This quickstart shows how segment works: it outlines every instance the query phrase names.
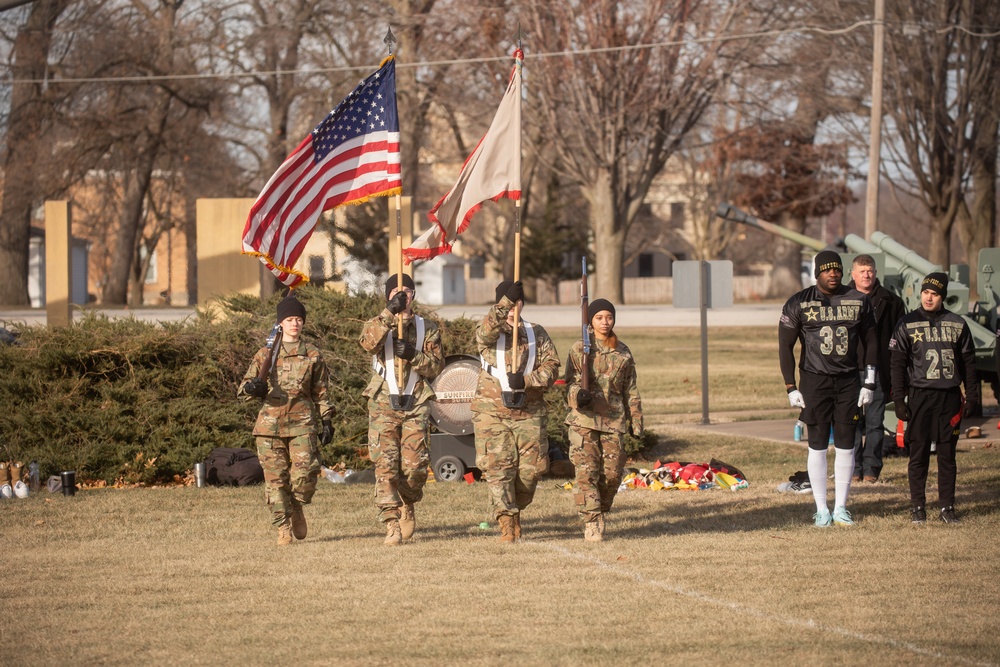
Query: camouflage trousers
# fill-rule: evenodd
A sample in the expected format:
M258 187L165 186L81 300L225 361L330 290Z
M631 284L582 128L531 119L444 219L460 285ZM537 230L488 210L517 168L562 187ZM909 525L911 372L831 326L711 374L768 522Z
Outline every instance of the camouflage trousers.
M548 471L548 445L546 428L547 416L540 416L517 420L504 420L478 412L473 418L476 452L476 466L482 471L488 487L488 492L494 516L516 515L532 502L538 479Z
M623 435L619 433L609 433L571 426L568 430L570 445L570 459L575 469L576 481L575 504L584 522L596 520L599 513L606 513L610 510L621 482L626 457L624 450Z
M388 404L388 398L385 402L369 399L369 420L368 451L375 470L375 503L380 521L385 522L400 518L400 508L403 503L414 504L422 499L430 465L429 440L429 405L425 402L406 412L393 410Z
M315 433L289 437L267 436L256 436L257 452L264 473L265 501L272 513L272 522L276 525L280 525L290 518L294 503L309 504L316 490L316 484L321 468L318 450L318 440Z

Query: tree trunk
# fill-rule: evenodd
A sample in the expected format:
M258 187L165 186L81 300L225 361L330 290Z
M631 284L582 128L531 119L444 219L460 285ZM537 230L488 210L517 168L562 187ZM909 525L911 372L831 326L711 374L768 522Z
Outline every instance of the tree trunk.
M801 275L802 269L802 246L795 242L780 237L775 239L774 250L774 260L768 292L768 298L787 298L803 288ZM785 214L781 216L777 222L783 227L799 233L805 232L806 220Z
M29 301L27 285L31 214L39 194L36 155L49 150L44 135L47 114L43 87L36 83L20 83L12 86L8 121L6 130L7 153L4 160L3 207L0 213L0 303L12 305L27 305ZM65 0L34 3L26 23L15 38L10 78L16 81L40 80L45 77L54 24L67 5Z
M595 293L592 297L604 298L616 304L623 304L623 266L625 247L625 233L623 225L618 224L613 203L614 199L611 175L605 171L601 171L595 180L595 184L588 199L590 204L590 226L594 233L593 246L596 272Z
M121 215L106 280L102 292L102 303L106 305L123 305L127 303L130 272L134 261L138 261L135 250L137 239L140 235L143 218L143 207L148 190L155 159L155 150L148 149L140 154L141 162L137 164L127 182Z

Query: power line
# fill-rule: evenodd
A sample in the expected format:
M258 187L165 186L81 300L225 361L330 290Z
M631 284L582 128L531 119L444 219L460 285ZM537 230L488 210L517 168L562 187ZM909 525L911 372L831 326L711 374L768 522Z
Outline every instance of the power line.
M817 26L803 26L767 31L620 46L525 54L525 61L559 57L571 57L699 44L757 39L795 34L843 35L874 25L875 20L862 20L842 28L829 29ZM3 85L28 84L56 85L61 84L122 83L147 83L167 81L213 80L230 80L281 75L308 74L329 74L371 70L374 66L341 66L326 68L219 73L208 73L102 77L24 79L0 81ZM510 61L511 55L504 56L426 61L415 63L402 63L397 61L397 69L436 67ZM991 38L1000 36L1000 31L989 33L974 32L959 24L931 30L939 34L957 30L979 38Z

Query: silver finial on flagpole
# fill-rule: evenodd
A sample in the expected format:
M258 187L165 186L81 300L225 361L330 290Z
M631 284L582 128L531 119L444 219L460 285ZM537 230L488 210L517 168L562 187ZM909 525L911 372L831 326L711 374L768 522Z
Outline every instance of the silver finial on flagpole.
M385 36L383 42L388 45L389 53L390 57L392 54L393 46L397 41L390 27L389 27Z

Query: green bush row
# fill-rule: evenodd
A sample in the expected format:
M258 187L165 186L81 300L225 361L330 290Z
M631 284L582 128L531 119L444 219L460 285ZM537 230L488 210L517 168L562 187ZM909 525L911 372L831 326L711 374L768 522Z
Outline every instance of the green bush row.
M260 404L237 401L235 392L254 352L261 346L273 322L277 296L267 301L237 294L184 322L154 324L132 319L113 319L89 312L73 326L62 328L30 327L21 330L20 345L0 347L0 458L39 462L43 477L64 470L77 470L78 479L150 484L184 474L216 447L254 447L251 431ZM332 373L334 411L334 441L323 449L323 460L329 465L340 461L353 468L366 467L367 407L361 394L371 375L370 359L357 344L362 324L381 310L385 301L379 296L350 296L305 286L296 292L308 310L303 335L322 350ZM446 354L475 354L473 334L476 322L468 319L442 321L432 309L417 309L440 325ZM549 435L551 445L567 449L563 392L556 387L546 395L550 406ZM629 449L635 451L642 444L629 438Z

